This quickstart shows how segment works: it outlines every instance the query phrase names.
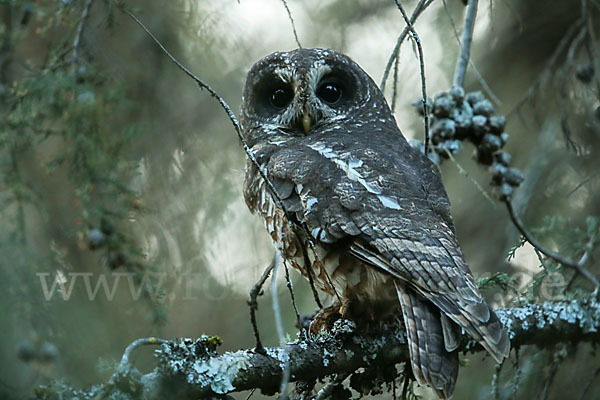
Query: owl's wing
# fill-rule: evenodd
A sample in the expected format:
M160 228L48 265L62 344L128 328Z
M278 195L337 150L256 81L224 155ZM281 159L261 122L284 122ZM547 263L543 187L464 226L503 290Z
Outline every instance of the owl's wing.
M295 211L297 222L305 224L315 239L324 243L333 243L343 240L350 243L350 253L370 265L387 272L439 308L445 316L456 323L479 342L499 362L509 355L510 345L509 339L498 318L482 298L456 240L449 210L449 202L435 166L396 136L391 141L380 140L365 147L363 141L330 135L289 146L273 154L267 168L270 177L275 181L284 203ZM446 349L452 350L454 338L448 323L442 323L447 338Z
M362 260L387 272L403 281L423 297L435 304L444 314L462 328L475 339L499 362L508 356L510 348L509 339L500 321L481 296L471 274L465 271L467 266L453 237L440 230L431 232L411 232L410 236L394 234L388 231L382 234L376 233L367 240L356 240L351 247L351 253ZM451 340L446 340L446 350L452 350ZM452 339L452 334L443 337Z

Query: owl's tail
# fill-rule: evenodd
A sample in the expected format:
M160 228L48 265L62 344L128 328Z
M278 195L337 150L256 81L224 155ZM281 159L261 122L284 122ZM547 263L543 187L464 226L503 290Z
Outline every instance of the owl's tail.
M447 341L456 336L453 332L444 332L456 325L442 320L441 312L437 307L400 282L396 282L396 289L401 305L408 338L408 343L412 369L418 384L426 384L432 387L441 399L448 399L453 393L459 369L458 360L457 343L445 343L445 336Z

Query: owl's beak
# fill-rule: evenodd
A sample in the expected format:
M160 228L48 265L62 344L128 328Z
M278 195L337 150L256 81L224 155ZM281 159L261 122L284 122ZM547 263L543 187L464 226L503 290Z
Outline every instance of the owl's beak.
M302 125L304 130L305 134L308 134L309 131L311 126L311 119L310 114L307 109L306 106L303 111Z

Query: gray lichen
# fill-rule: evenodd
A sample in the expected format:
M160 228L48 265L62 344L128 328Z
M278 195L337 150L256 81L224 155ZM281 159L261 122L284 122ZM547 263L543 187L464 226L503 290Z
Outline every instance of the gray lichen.
M281 348L268 348L266 349L265 350L267 355L272 358L279 361L279 365L282 370L284 369L286 364L289 360L289 354L285 349Z
M185 339L175 342L169 342L156 351L157 357L162 360L161 367L162 371L175 375L182 375L189 384L197 385L201 388L210 388L214 393L223 394L235 390L234 380L240 373L251 365L251 355L244 351L233 353L217 354L216 349L222 342L218 337L204 335L197 340Z
M233 383L234 379L238 377L239 373L249 367L251 358L244 352L238 352L236 353L226 353L217 358L211 358L207 360L199 360L194 363L191 369L187 374L187 382L192 383L199 384L203 386L210 386L211 390L218 394L224 394L235 390Z
M509 338L514 339L517 335L519 331L529 331L534 327L539 331L545 330L553 326L560 324L567 326L575 326L579 328L579 332L583 335L597 332L600 325L600 303L594 297L589 299L565 301L561 302L547 302L539 305L535 304L531 304L516 308L499 310L497 314L509 333Z

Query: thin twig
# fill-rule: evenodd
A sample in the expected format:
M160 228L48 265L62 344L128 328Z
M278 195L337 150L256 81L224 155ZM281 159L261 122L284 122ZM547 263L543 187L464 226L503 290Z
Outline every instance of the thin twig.
M545 379L542 394L538 398L542 400L547 400L550 392L550 389L554 381L556 375L561 364L561 360L565 357L561 354L561 350L556 346L556 350L550 354L549 361L550 369Z
M294 37L297 44L299 48L302 48L297 32L294 19L288 5L286 0L281 0L286 10L289 19L291 23Z
M516 111L520 110L521 106L529 99L533 99L535 94L539 89L544 87L552 70L560 57L560 56L571 42L572 37L583 22L581 18L569 27L560 41L551 57L547 61L541 74L537 77L535 81L527 91L523 98L518 101L511 111L506 114L507 118L511 116Z
M136 340L129 345L124 352L118 367L115 373L116 374L119 374L129 370L131 366L132 358L132 354L134 350L142 346L150 345L157 346L168 342L165 340L153 337L148 338L141 338ZM114 374L111 380L116 377Z
M493 376L492 383L492 393L493 391L494 400L500 400L500 391L499 387L500 381L500 374L504 363L498 363L495 368L495 372Z
M257 389L255 388L253 389L252 389L248 396L247 395L246 400L249 400L253 395Z
M287 353L285 336L279 303L277 288L277 273L282 261L282 256L278 249L276 252L273 273L271 279L271 287L272 303L276 328L281 348ZM285 364L283 368L283 372L280 387L280 392L281 394L280 399L284 400L288 398L287 389L290 377L290 365L289 354L286 354L285 359Z
M514 364L515 368L515 375L513 380L512 389L512 393L511 398L516 400L516 397L519 389L521 376L521 369L519 363L520 347L516 347L515 350L515 360Z
M257 297L262 294L262 288L265 282L269 276L275 265L275 260L274 258L270 265L263 271L262 275L252 288L249 293L249 299L248 304L250 308L250 317L256 343L255 350L257 352L263 354L265 351L261 341L259 332L256 320L256 311L258 307Z
M600 368L597 368L592 376L593 377L589 380L584 388L580 397L579 400L583 400L586 398L585 397L591 388L593 383L598 376L600 376Z
M590 237L586 246L586 249L584 253L580 259L577 264L580 266L582 266L586 264L589 258L591 252L592 252L595 240L595 235L592 234Z
M410 369L409 364L408 362L405 362L404 374L403 387L401 396L401 400L405 400L407 399L408 391L411 381L410 377L412 373L412 369Z
M394 48L390 56L386 65L380 86L382 92L384 92L389 75L392 69L394 63L399 56L400 48L410 29L407 25L398 37ZM420 0L416 6L411 17L412 24L414 24L423 11L435 0Z
M561 128L566 144L566 148L580 155L580 150L578 146L572 138L572 131L569 122L569 98L570 94L569 81L569 67L573 64L577 52L587 35L587 25L584 23L572 42L569 47L563 69L563 73L560 80L558 94L559 92L560 106L560 116Z
M305 332L304 331L302 327L300 315L295 298L295 295L292 282L290 277L289 270L287 263L283 260L284 267L285 269L285 273L286 285L289 291L292 304L295 314L297 321L298 326L301 332Z
M312 264L309 257L305 247L302 245L302 251L304 263L305 271L307 274L309 285L313 294L313 297L319 309L323 308L322 302L320 300L319 295L317 291L315 286L312 268Z
M394 65L393 78L392 102L391 105L392 113L396 112L395 111L397 95L398 75L400 57L398 56L395 61Z
M260 175L265 181L268 187L281 209L285 211L285 208L275 188L268 178L255 157L243 136L241 127L237 118L226 101L209 85L193 73L173 56L144 24L132 13L125 9L123 11L129 16L141 27L169 58L179 68L187 75L191 78L203 89L207 90L211 96L217 100L228 116L233 125L245 151L249 159L258 170Z
M71 61L73 64L77 63L79 54L78 56L79 47L86 20L87 20L92 3L92 0L87 0L83 7L82 13L80 19L76 32L73 42L72 49Z
M460 53L458 58L454 76L454 85L462 87L463 86L466 72L469 62L471 45L473 37L473 31L477 12L478 0L469 0L463 30L463 34Z
M317 394L313 400L323 400L327 398L333 391L337 386L341 385L346 378L351 374L349 373L341 373L343 374L338 374L336 378L321 389Z
M584 23L581 29L576 36L569 47L567 54L566 62L567 64L571 64L575 58L576 52L579 47L581 43L585 39L587 32L587 25L585 24Z
M493 208L496 208L496 203L487 192L479 183L479 182L470 175L466 169L464 169L448 149L443 148L449 159L454 163L458 170L461 175L462 175L474 184L474 185L481 193L487 201L491 204Z
M520 218L516 214L509 199L505 199L504 201L512 221L519 231L531 245L541 252L544 255L565 266L576 270L590 281L595 286L595 293L598 293L600 286L598 279L585 268L585 264L589 258L589 254L592 250L592 246L594 242L592 237L588 244L587 248L579 261L572 260L544 247L528 230Z
M586 178L572 189L566 196L567 198L574 194L574 193L591 180L597 176L589 176Z
M420 39L411 21L399 0L395 0L395 2L402 15L416 45L418 50L421 80L421 86L422 96L424 125L425 137L424 152L427 156L429 148L429 114L427 104L426 82L423 50Z
M491 88L481 74L471 59L470 58L469 63L479 82L482 87L488 96L495 104L500 105L502 104L501 100L497 97ZM446 0L442 0L445 11L448 18L453 29L454 34L458 44L459 44L459 48L462 46L460 36L457 29L454 19L451 14L448 8Z

